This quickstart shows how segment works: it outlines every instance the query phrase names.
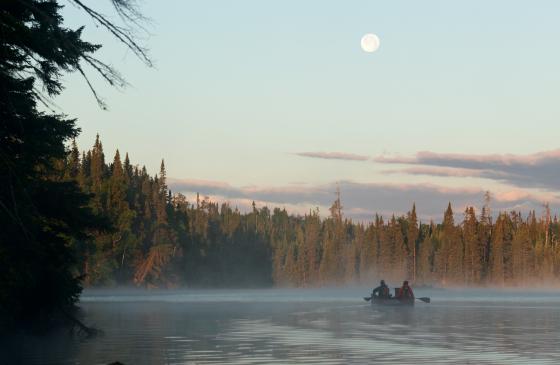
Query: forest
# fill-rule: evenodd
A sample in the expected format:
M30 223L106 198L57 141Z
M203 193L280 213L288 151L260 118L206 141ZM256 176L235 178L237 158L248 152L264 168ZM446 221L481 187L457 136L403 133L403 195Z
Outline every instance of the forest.
M502 212L491 214L489 192L478 217L474 207L466 207L461 221L455 222L451 204L443 211L441 223L419 223L414 203L407 215L386 217L373 216L370 222L356 222L344 217L340 195L333 196L334 202L327 217L323 217L316 208L303 216L291 214L284 209L253 206L252 211L242 212L228 204L211 201L206 197L197 197L196 201L189 201L180 193L172 193L166 184L166 172L163 160L158 174L150 176L144 167L132 164L127 153L123 161L118 149L111 161L107 163L99 135L90 151L80 153L74 142L60 171L64 179L76 181L84 193L91 195L90 206L94 214L110 222L110 229L93 233L90 239L75 242L79 275L84 277L85 286L134 285L144 287L227 287L270 286L308 287L353 284L367 284L381 277L391 281L410 280L415 284L474 286L506 286L549 285L560 276L559 224L546 205L542 217L532 212L525 217L519 212Z

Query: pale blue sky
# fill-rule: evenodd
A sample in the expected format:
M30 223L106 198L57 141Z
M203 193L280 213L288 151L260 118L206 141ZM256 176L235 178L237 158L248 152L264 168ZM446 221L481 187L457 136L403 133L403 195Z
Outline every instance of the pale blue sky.
M178 179L199 179L255 189L292 186L296 183L314 187L327 186L338 180L359 183L437 185L439 189L490 189L499 193L522 189L531 194L547 193L547 200L555 200L557 188L542 187L537 180L532 186L517 186L485 176L437 176L433 174L385 173L400 166L376 162L308 158L295 155L300 152L342 152L374 157L385 154L413 157L419 151L469 155L508 154L523 155L559 149L560 89L560 2L554 1L166 1L144 0L143 12L153 20L147 44L157 68L148 69L71 7L65 11L70 24L86 24L86 37L106 44L100 55L121 70L133 86L120 93L97 81L96 85L109 104L109 112L99 111L84 82L77 76L68 76L68 89L56 102L65 113L78 118L83 132L78 142L81 148L89 148L98 132L109 156L117 147L130 153L133 161L156 173L161 158L165 158L169 176ZM364 53L360 48L360 36L369 32L379 35L382 45L376 53ZM370 209L389 211L391 206ZM233 200L240 197L221 195Z

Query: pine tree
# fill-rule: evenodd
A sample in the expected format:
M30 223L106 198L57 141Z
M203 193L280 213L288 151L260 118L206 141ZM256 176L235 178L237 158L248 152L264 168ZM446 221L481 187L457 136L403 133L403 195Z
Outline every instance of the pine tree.
M108 182L108 190L107 209L108 215L113 223L115 229L111 236L111 244L114 258L117 263L116 265L119 269L120 274L119 281L126 282L125 276L129 271L124 265L129 263L126 260L130 250L134 250L137 241L133 231L133 222L136 214L130 207L127 199L128 185L125 171L121 163L119 150L117 150L112 164L111 175Z
M360 277L362 282L370 282L378 276L378 262L379 248L377 236L377 229L374 223L370 223L367 227L365 233L364 241L361 252L360 271Z
M124 174L127 185L129 185L133 177L133 168L130 162L129 156L127 152L126 154L124 164L123 166Z
M319 268L320 276L320 280L323 285L335 282L340 268L338 267L339 261L336 239L332 220L328 220L324 226L323 240L324 244L323 249L323 253Z
M497 218L493 233L490 250L490 276L492 284L500 286L504 286L505 282L505 274L504 251L506 231L506 223L504 214L500 214Z
M433 268L435 247L439 247L439 242L437 242L436 234L435 230L436 230L434 223L432 221L429 226L422 226L425 231L422 235L423 237L419 246L419 254L417 267L418 273L418 278L420 283L430 283L433 279Z
M407 223L408 227L406 236L407 258L408 258L407 263L408 273L407 277L412 279L413 284L416 280L417 250L417 241L419 237L419 231L416 210L416 206L414 202L412 209L407 215Z
M402 232L403 231L402 227L404 219L402 217L398 219L393 215L391 220L389 223L390 244L392 248L392 277L395 281L399 281L403 278L408 279L408 272L407 268L408 260L408 255L405 244L405 238Z
M456 229L454 222L453 212L451 207L451 203L449 203L444 215L442 226L442 232L440 242L440 246L437 253L436 260L436 269L441 280L444 285L448 284L448 282L453 281L455 277L457 268L452 266L452 254L456 253L455 245L457 240Z
M90 174L92 181L92 186L94 191L100 191L101 189L102 182L106 176L105 172L106 168L105 162L105 158L102 144L100 140L99 134L97 134L95 142L93 148L91 152L91 167Z
M514 285L524 285L528 283L530 278L533 274L531 266L531 244L529 234L529 230L527 224L520 224L513 237L512 244L512 270L513 276L512 280Z
M295 246L297 255L296 268L296 285L299 287L304 287L308 286L309 282L308 254L306 249L305 242L305 237L304 232L302 226L298 225L295 230Z
M465 215L462 226L462 236L464 248L464 261L463 265L465 277L465 285L476 285L481 283L483 258L482 256L483 252L480 245L479 236L477 231L478 227L478 223L476 217L475 212L473 207L467 207L465 211Z
M393 272L393 248L390 242L390 238L391 236L388 227L384 224L383 217L376 215L375 220L375 226L378 251L379 252L378 257L377 267L379 268L377 273L382 277L387 278L391 277Z
M309 283L317 284L319 280L318 276L318 272L320 261L320 253L319 249L321 242L320 232L321 228L320 219L318 209L305 216L304 226L305 236L305 250L307 261L307 279Z
M70 151L67 158L66 165L65 178L69 180L77 180L79 174L81 169L80 159L80 155L75 139L73 139Z
M340 197L340 191L337 187L337 197L330 209L331 215L329 223L327 226L328 230L324 255L324 262L322 263L323 281L328 282L340 283L344 276L346 262L344 261L343 250L344 244L346 240L345 223L343 220L342 211L342 207Z
M106 168L105 162L105 158L102 144L98 134L91 152L89 161L90 170L88 175L90 183L90 190L94 195L91 205L96 214L104 214L105 212L104 208L105 204L105 197L103 193L103 183L106 176L105 172Z

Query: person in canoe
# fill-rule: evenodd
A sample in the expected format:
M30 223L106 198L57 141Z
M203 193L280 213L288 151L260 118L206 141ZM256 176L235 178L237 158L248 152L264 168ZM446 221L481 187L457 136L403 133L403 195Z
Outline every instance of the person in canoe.
M414 301L415 297L411 287L409 285L408 281L404 281L402 286L399 291L397 298L398 299L402 301Z
M388 286L386 284L384 280L381 280L379 286L374 289L373 288L372 296L370 297L374 298L385 299L389 299L390 297L390 290Z

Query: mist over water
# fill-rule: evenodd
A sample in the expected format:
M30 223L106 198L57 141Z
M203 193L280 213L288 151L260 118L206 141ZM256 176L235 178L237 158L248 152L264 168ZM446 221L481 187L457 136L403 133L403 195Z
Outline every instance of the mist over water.
M87 340L72 338L63 333L41 338L18 336L3 340L2 358L16 364L107 364L116 360L126 364L225 364L302 363L340 364L348 363L455 364L559 364L560 360L558 345L560 338L560 293L551 291L443 290L415 290L417 297L430 296L432 304L419 302L412 308L373 307L361 298L370 294L371 288L339 289L201 290L155 291L131 290L86 290L81 302L87 323L103 330L105 335Z

